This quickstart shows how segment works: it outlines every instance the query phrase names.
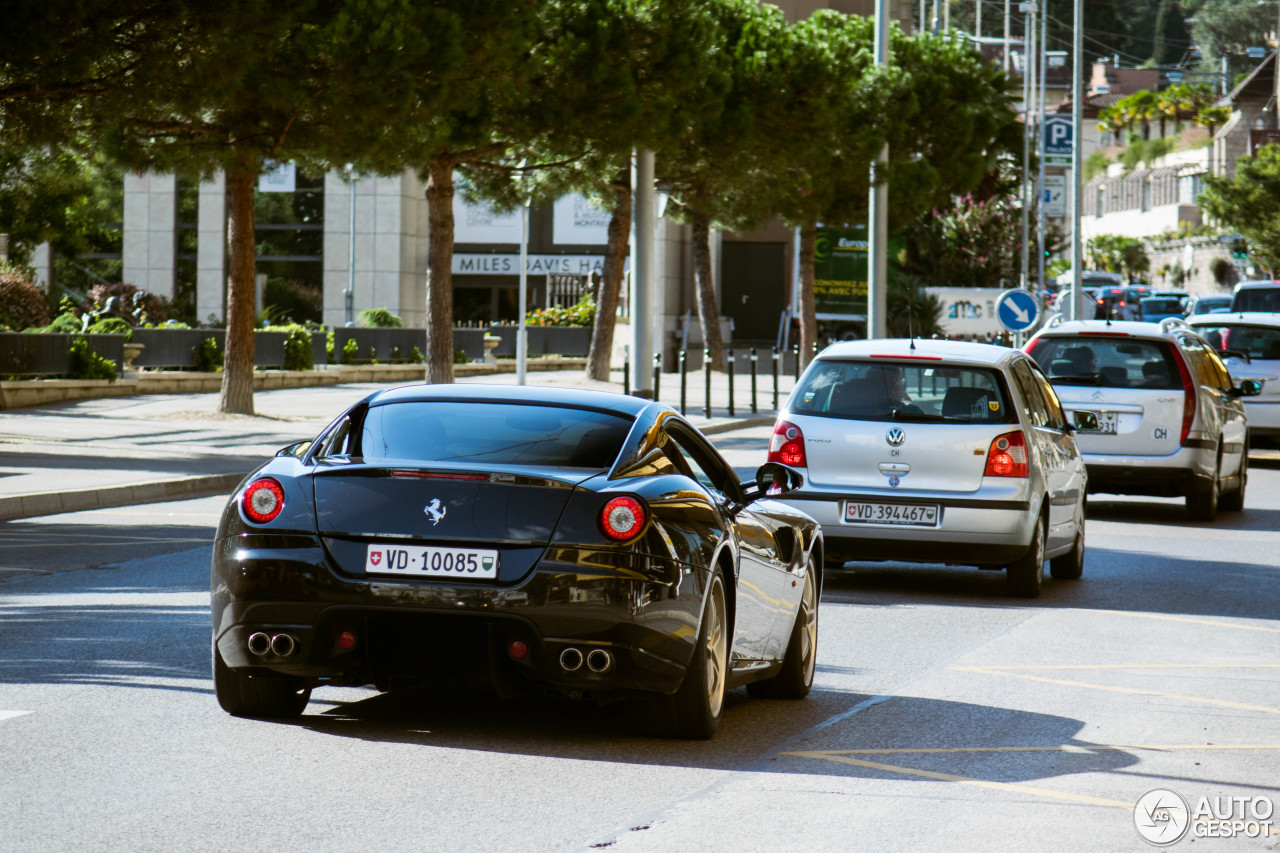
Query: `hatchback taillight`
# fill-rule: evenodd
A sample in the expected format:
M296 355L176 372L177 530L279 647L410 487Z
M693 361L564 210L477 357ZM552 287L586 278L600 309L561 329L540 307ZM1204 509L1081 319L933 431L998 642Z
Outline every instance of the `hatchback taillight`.
M245 516L255 523L267 523L278 517L284 507L284 493L280 482L270 478L262 478L251 483L246 489L242 498L242 508Z
M641 532L645 525L647 517L646 509L643 503L634 497L622 496L611 499L602 510L600 521L603 532L612 539L619 541L625 541L633 538Z
M1180 445L1185 446L1193 423L1195 418L1197 402L1197 390L1195 381L1191 374L1182 354L1174 349L1175 359L1184 391L1184 406L1180 438Z
M1027 448L1024 435L1020 430L997 436L991 443L988 451L984 476L1003 477L1029 477Z
M795 425L785 421L779 420L776 424L770 443L767 461L781 463L792 467L807 468L807 459L804 446L804 438L800 429Z

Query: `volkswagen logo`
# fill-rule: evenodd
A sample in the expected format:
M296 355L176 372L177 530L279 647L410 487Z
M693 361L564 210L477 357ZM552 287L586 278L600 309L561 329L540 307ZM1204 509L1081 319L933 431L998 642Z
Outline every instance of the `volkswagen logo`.
M889 445L893 447L899 447L906 441L906 433L901 428L895 427L886 432L886 440Z

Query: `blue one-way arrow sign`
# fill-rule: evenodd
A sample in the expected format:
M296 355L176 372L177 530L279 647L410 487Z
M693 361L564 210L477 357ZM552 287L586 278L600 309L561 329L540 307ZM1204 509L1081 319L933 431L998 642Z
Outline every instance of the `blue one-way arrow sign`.
M998 298L996 308L997 317L1003 327L1010 332L1020 332L1026 330L1035 324L1039 316L1039 305L1035 296L1026 290L1015 289L1006 291Z

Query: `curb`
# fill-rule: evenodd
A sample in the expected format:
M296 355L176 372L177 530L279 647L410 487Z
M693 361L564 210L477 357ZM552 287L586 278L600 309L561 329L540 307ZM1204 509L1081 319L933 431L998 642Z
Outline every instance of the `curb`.
M0 498L0 520L18 519L105 508L136 505L228 493L244 479L245 473L235 473L139 483L100 488L22 495Z

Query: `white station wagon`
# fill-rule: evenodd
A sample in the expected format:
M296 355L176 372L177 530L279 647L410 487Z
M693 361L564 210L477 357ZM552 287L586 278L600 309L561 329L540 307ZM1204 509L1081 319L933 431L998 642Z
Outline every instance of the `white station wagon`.
M811 515L822 524L828 565L840 566L849 561L898 561L971 565L986 569L1006 569L1009 593L1032 598L1040 593L1046 558L1054 578L1077 579L1083 574L1086 470L1074 438L1075 430L1042 370L1020 350L978 343L906 339L845 342L829 346L809 365L776 421L768 459L802 470L805 485L781 499ZM1083 427L1097 427L1092 415L1082 414Z

